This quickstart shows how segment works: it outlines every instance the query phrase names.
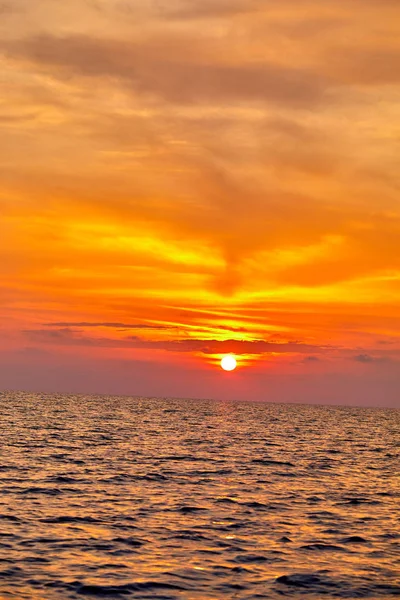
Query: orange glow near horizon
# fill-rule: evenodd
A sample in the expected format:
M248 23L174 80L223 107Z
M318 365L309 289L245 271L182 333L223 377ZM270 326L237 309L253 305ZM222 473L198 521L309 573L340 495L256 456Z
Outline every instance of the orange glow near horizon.
M311 378L330 374L359 381L360 374L397 383L400 357L400 211L398 197L398 131L400 123L398 8L393 2L307 2L307 11L295 0L265 6L261 3L183 3L173 0L161 9L153 3L133 3L128 15L115 0L84 3L74 0L61 8L46 0L29 3L16 0L1 15L0 67L2 71L0 173L0 257L2 334L0 341L3 363L11 357L17 374L31 364L32 378L53 359L61 374L64 363L102 360L154 369L180 369L186 373L184 394L202 375L206 393L212 393L212 373L224 354L235 354L250 388L263 391L262 376L291 373Z

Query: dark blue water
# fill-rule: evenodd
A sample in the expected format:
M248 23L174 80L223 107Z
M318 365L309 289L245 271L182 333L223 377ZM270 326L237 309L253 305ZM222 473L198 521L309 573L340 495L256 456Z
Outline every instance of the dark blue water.
M31 599L123 598L237 600L291 598L390 598L400 596L400 504L400 411L373 409L161 399L145 399L1 393L0 510L0 598Z

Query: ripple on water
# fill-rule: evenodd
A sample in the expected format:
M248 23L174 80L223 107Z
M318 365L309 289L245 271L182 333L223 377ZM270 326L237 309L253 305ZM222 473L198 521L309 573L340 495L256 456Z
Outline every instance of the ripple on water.
M131 398L18 394L0 394L5 459L0 466L0 597L22 600L76 600L87 598L174 600L242 600L294 598L392 598L400 596L397 566L400 551L400 530L396 515L399 496L397 474L398 445L400 441L400 412L394 411L306 406Z

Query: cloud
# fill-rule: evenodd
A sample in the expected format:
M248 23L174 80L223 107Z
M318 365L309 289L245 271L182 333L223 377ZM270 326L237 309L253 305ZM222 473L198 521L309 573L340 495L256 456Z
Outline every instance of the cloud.
M173 328L176 326L172 325L168 326L159 324L149 325L151 324L133 323L109 322L55 322L53 323L44 323L44 326L48 327L67 328L74 327L93 328L102 327L106 328L123 329L149 329L160 330L164 329L168 330Z
M324 348L306 344L298 343L277 343L260 340L251 341L241 340L223 340L225 341L213 340L187 339L189 340L175 340L154 342L150 341L134 340L136 347L156 348L176 352L199 352L205 354L226 354L230 353L239 354L248 354L257 355L271 353L283 354L290 353L303 353L312 351L319 352L324 351Z
M394 85L400 83L400 53L398 48L388 49L379 48L377 49L355 47L348 47L346 48L336 49L331 58L331 74L339 80L350 85Z
M34 340L51 342L64 341L68 341L72 340L79 341L81 338L75 336L79 332L68 327L65 327L54 330L49 330L31 329L23 330L23 334L24 334L30 339Z
M155 340L147 340L137 336L130 336L120 339L100 337L88 337L75 330L65 327L54 330L40 329L25 330L24 333L31 341L70 346L89 346L123 348L140 348L182 353L200 353L208 355L233 353L258 355L272 353L281 354L294 353L325 352L328 348L297 342L273 342L262 340L251 341L230 339L224 340L208 340L192 338L184 339Z
M80 328L106 328L130 330L153 330L157 331L164 330L168 331L175 329L180 329L184 326L177 324L169 324L167 325L159 324L127 323L115 322L61 322L45 323L42 325L46 327L67 328L77 327ZM244 333L247 331L245 327L238 327L227 325L223 325L218 327L221 331L229 331L233 332Z
M239 103L245 101L282 103L294 107L305 107L321 103L325 98L326 89L322 78L306 70L283 66L269 62L241 64L221 63L209 60L200 42L196 45L188 36L169 38L157 38L140 42L103 39L81 35L58 37L47 34L7 43L4 47L9 57L22 59L53 69L53 76L63 78L61 68L67 73L88 77L102 77L115 78L132 87L136 92L154 95L170 103L183 104L196 104L227 101Z
M385 365L383 364L398 363L399 355L398 349L385 355L376 357L369 354L361 354L354 357L353 356L353 360L360 363L367 364L372 363Z
M354 357L354 360L361 363L370 363L375 361L375 359L371 356L367 354L361 354Z
M161 5L160 14L163 18L182 20L189 19L197 19L224 18L239 14L252 12L260 8L260 4L259 0L182 0L176 3L170 2L164 5Z
M14 6L13 7L13 2L4 0L5 1L0 1L0 15L7 15L5 14L11 13L18 12L18 7Z

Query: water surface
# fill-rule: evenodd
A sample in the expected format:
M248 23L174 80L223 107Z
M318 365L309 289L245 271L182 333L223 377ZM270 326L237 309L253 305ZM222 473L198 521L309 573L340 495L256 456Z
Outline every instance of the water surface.
M399 493L400 411L375 409L181 400L1 393L0 397L1 419L0 498L0 599L53 600L95 598L243 600L290 598L390 598L400 596L398 566L400 558Z

